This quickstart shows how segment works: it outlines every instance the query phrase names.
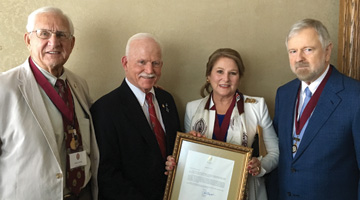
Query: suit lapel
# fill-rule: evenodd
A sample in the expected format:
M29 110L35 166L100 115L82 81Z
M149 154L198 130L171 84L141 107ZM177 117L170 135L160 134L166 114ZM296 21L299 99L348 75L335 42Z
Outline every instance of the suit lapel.
M279 103L283 103L283 104L277 106L283 106L284 108L285 117L281 118L282 122L278 122L284 124L285 128L284 133L286 133L285 135L285 139L286 151L285 151L287 155L285 155L291 159L293 158L292 154L293 136L294 120L295 112L294 114L295 109L298 91L301 82L297 80L297 81L293 82L289 89L289 92L284 93L285 97L281 98L286 100L285 101ZM288 103L284 103L285 102L289 102Z
M177 119L174 119L174 113L177 113L177 111L172 110L171 105L168 98L167 99L158 88L155 88L155 95L158 102L163 122L165 129L166 139L167 143L166 141L167 154L171 154L172 153L173 145L176 135L171 133L177 133L175 132L179 130L178 129L174 123Z
M88 116L90 116L90 112L89 110L90 104L89 106L87 102L85 102L86 97L82 95L82 94L79 90L77 81L74 78L71 73L67 73L67 80L71 88L71 89L75 96L82 108Z
M341 101L341 98L336 94L343 89L342 79L339 75L339 73L334 67L328 82L327 82L313 113L309 120L308 125L306 129L297 153L294 159L294 162L303 153L313 140L315 136L319 133L321 128L326 122Z
M169 115L170 111L168 104L162 95L158 94L160 93L156 91L158 90L155 90L155 95L158 102L161 113L162 118L165 128L165 132L171 130L169 126L170 126L170 122L168 121L170 117Z
M55 137L54 130L51 124L50 118L40 92L40 89L36 81L28 64L28 60L23 66L23 69L19 75L18 80L19 78L19 84L18 86L33 115L35 119L38 123L42 132L46 139L49 145L59 164L60 164L60 158L57 146Z
M119 93L121 100L122 103L123 101L123 108L125 109L125 113L124 114L126 115L130 122L136 122L136 127L133 128L140 131L137 133L142 135L147 143L152 146L156 146L158 147L156 138L146 118L142 108L141 107L136 97L127 84L125 79L119 89ZM159 147L159 151L160 153L160 149Z

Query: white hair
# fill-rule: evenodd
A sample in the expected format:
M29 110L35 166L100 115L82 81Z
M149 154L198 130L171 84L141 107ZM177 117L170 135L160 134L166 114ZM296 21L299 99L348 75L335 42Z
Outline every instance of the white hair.
M302 30L308 28L312 28L317 32L319 39L320 42L324 50L331 42L331 39L329 33L327 29L320 21L313 19L304 19L299 21L293 25L292 26L286 38L285 45L286 43L286 48L288 42L291 38Z
M149 33L138 33L129 38L129 40L127 42L125 52L125 54L127 57L130 50L130 45L132 41L143 39L149 38L153 40L159 45L161 54L162 54L162 48L161 44L157 38L153 35Z
M65 15L61 9L54 7L42 7L32 12L28 17L28 19L26 27L27 31L29 32L33 31L35 24L35 19L38 14L45 13L53 13L58 14L65 17L65 18L68 22L69 23L69 27L71 35L74 35L74 27L72 22L70 18L66 15Z

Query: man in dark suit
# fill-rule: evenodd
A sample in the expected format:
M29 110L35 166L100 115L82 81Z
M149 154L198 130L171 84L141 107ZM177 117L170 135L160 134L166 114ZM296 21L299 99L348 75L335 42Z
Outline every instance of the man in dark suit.
M360 151L360 83L338 72L336 68L329 64L331 52L333 46L326 28L321 22L311 19L304 19L293 25L287 37L286 42L291 69L298 78L280 87L277 92L274 122L274 126L279 136L279 142L280 154L278 170L278 182L279 196L275 199L293 199L316 200L324 199L329 200L341 199L352 200L359 199L359 173ZM303 104L306 105L302 111Z
M100 152L99 179L99 199L162 199L167 178L164 174L166 156L172 154L176 133L180 128L177 109L173 98L169 93L154 86L160 77L162 65L162 51L159 43L152 35L145 33L139 33L130 38L126 47L126 55L122 58L122 62L126 77L121 86L99 99L91 108Z

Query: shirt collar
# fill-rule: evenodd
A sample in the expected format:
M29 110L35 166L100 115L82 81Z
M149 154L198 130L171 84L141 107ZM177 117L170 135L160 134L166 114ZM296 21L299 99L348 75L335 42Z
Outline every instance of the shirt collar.
M322 74L322 75L309 85L307 85L303 80L301 83L301 90L302 94L303 94L307 86L308 88L309 86L309 90L310 90L312 94L314 94L320 84L325 77L329 69L329 65L330 66L329 64L326 69Z
M127 78L125 78L125 80L129 87L136 97L141 106L144 106L145 102L145 98L146 94L141 90L137 87L133 85L133 84L129 82ZM154 88L153 88L148 92L150 92L155 96Z
M66 75L66 71L64 67L64 71L62 75L58 78L54 76L50 73L44 69L40 67L34 62L35 65L45 77L49 82L52 86L55 86L56 81L58 80L56 79L63 79L61 80L65 81L67 77Z

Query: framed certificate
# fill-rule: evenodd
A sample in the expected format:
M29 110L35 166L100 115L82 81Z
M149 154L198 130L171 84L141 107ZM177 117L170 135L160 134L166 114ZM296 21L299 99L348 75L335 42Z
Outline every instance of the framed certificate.
M173 171L169 172L163 200L177 199L182 200L194 199L199 200L203 199L210 200L226 199L239 200L243 198L248 174L246 167L251 158L252 149L245 147L210 139L197 137L187 134L178 132L175 143L173 155L177 164Z

